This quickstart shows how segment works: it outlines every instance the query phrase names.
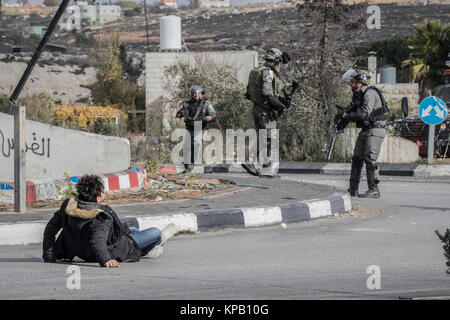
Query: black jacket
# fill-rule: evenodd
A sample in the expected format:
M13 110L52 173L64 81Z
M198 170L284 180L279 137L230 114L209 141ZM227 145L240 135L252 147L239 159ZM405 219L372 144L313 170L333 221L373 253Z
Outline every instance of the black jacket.
M73 259L74 255L84 260L92 262L97 261L102 267L109 260L114 259L120 262L129 261L138 261L141 255L141 251L132 237L127 225L121 223L119 218L115 212L108 206L99 204L79 201L72 198L63 202L60 210L56 212L54 216L47 225L44 232L43 252L43 259L47 262L55 261L57 259ZM62 230L56 242L54 240L57 233L62 227Z
M95 261L95 255L90 244L90 236L92 228L92 223L95 219L96 213L88 213L82 210L77 210L77 202L72 198L64 201L59 209L53 216L47 224L44 232L43 243L43 258L45 262L53 262L57 259L67 259L71 260L76 256L87 261ZM62 230L55 242L56 234L62 229Z
M99 263L102 267L108 261L112 259L116 260L120 262L130 261L134 262L139 260L141 256L141 251L131 235L128 225L124 223L122 224L116 213L108 206L95 203L87 203L79 201L79 207L88 210L99 210L92 227L91 244L92 248Z
M184 117L184 119L187 130L192 131L194 130L194 121L202 121L202 130L206 130L208 123L205 119L204 121L205 116L210 116L212 119L208 122L212 122L216 120L216 114L214 109L212 105L206 97L203 97L198 103L192 98L189 100L184 102L180 109L177 113L177 117Z

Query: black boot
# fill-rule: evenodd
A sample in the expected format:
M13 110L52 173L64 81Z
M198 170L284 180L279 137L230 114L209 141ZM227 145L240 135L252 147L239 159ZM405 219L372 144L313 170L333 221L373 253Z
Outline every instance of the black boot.
M380 198L380 193L377 185L376 185L372 187L367 191L363 194L359 195L360 198Z
M358 189L363 165L363 161L358 158L358 157L354 156L352 159L351 173L350 176L350 186L347 190L350 194L350 196L354 197L359 195Z
M241 166L251 175L255 176L259 176L260 173L254 165L254 164L245 163L241 163Z
M375 169L367 168L367 165L366 167L367 175L367 179L369 190L365 193L361 195L359 195L359 197L364 198L380 198L380 193L378 187L379 180L375 178Z

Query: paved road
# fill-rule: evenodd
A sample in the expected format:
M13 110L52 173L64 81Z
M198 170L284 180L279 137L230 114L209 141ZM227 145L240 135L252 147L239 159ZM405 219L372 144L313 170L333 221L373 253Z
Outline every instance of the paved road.
M132 298L155 299L394 299L400 298L450 296L450 275L447 275L441 244L435 235L433 230L450 227L450 183L444 179L421 181L408 178L384 178L381 187L383 200L356 199L354 215L347 215L340 218L324 219L288 225L285 230L278 226L253 229L241 229L177 236L168 243L164 255L155 260L146 259L138 263L121 264L120 268L115 270L103 269L94 264L79 263L81 274L81 289L69 290L66 285L68 265L42 263L40 259L40 245L0 247L0 299L20 298L33 299L117 299ZM345 177L290 175L283 175L284 179L304 180L342 188L347 184ZM368 266L378 266L380 271L380 289L368 290L367 281L372 274L366 273Z
M317 197L320 198L325 198L335 193L336 188L325 185L299 183L295 181L285 181L281 184L278 180L268 179L262 179L247 175L232 175L212 174L205 177L222 178L233 177L233 181L238 185L251 185L249 186L237 187L235 191L215 192L192 198L155 202L156 201L117 205L119 204L115 204L111 205L116 212L121 216L158 215L186 212L194 212L217 209L225 209L266 205L274 205L305 200ZM27 214L7 213L0 213L0 222L17 222L41 220L48 221L53 215L57 208L50 209L39 209L29 210Z

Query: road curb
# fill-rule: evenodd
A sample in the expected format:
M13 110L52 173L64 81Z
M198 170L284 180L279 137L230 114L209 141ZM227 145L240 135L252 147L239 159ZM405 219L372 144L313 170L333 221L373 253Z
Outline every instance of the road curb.
M177 232L192 232L231 228L248 228L266 226L287 223L299 222L326 217L332 215L351 211L351 200L349 194L335 194L322 199L313 199L275 206L250 207L192 212L186 212L164 215L132 216L127 216L120 219L131 227L135 227L142 230L151 227L162 229L170 223L175 223ZM43 238L43 234L47 221L31 221L33 222L0 223L0 245L21 245L41 243Z
M106 191L123 190L146 185L146 169L131 168L129 169L113 173L98 175L102 180ZM46 200L57 200L61 199L61 195L68 186L67 180L63 179L48 180L37 180L27 181L27 188L26 202L29 203ZM0 202L9 203L14 203L14 183L0 183ZM70 177L70 182L77 183L81 176Z
M450 165L430 165L408 164L385 164L381 163L379 166L379 175L384 176L407 176L420 178L437 177L450 177ZM281 162L279 168L279 173L302 174L344 175L349 175L351 170L351 163L319 163L291 162ZM219 164L215 165L197 165L192 173L202 174L213 173L247 173L240 165L232 164ZM183 166L166 164L160 167L160 172L165 173L180 173L184 170ZM365 168L362 173L365 174Z

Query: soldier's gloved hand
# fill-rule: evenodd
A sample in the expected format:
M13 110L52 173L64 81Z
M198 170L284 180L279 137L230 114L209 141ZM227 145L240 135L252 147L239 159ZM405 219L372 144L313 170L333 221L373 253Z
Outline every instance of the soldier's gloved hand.
M184 112L183 111L179 111L178 113L177 111L176 117L179 118L183 118L184 116Z
M270 118L273 120L277 120L279 116L279 112L277 110L273 109L271 110L270 111Z
M350 116L351 115L347 112L343 112L341 115L341 118L345 120L348 120Z
M247 91L244 95L244 98L248 100L250 100L250 96L248 92Z
M266 96L267 101L271 109L282 110L286 108L286 107L276 96L268 95L270 96Z
M339 113L335 115L334 118L334 122L336 125L339 121L340 120L342 119L342 114L344 113Z
M289 108L289 107L291 103L291 98L289 97L279 97L279 99L281 102L285 107L285 108Z

